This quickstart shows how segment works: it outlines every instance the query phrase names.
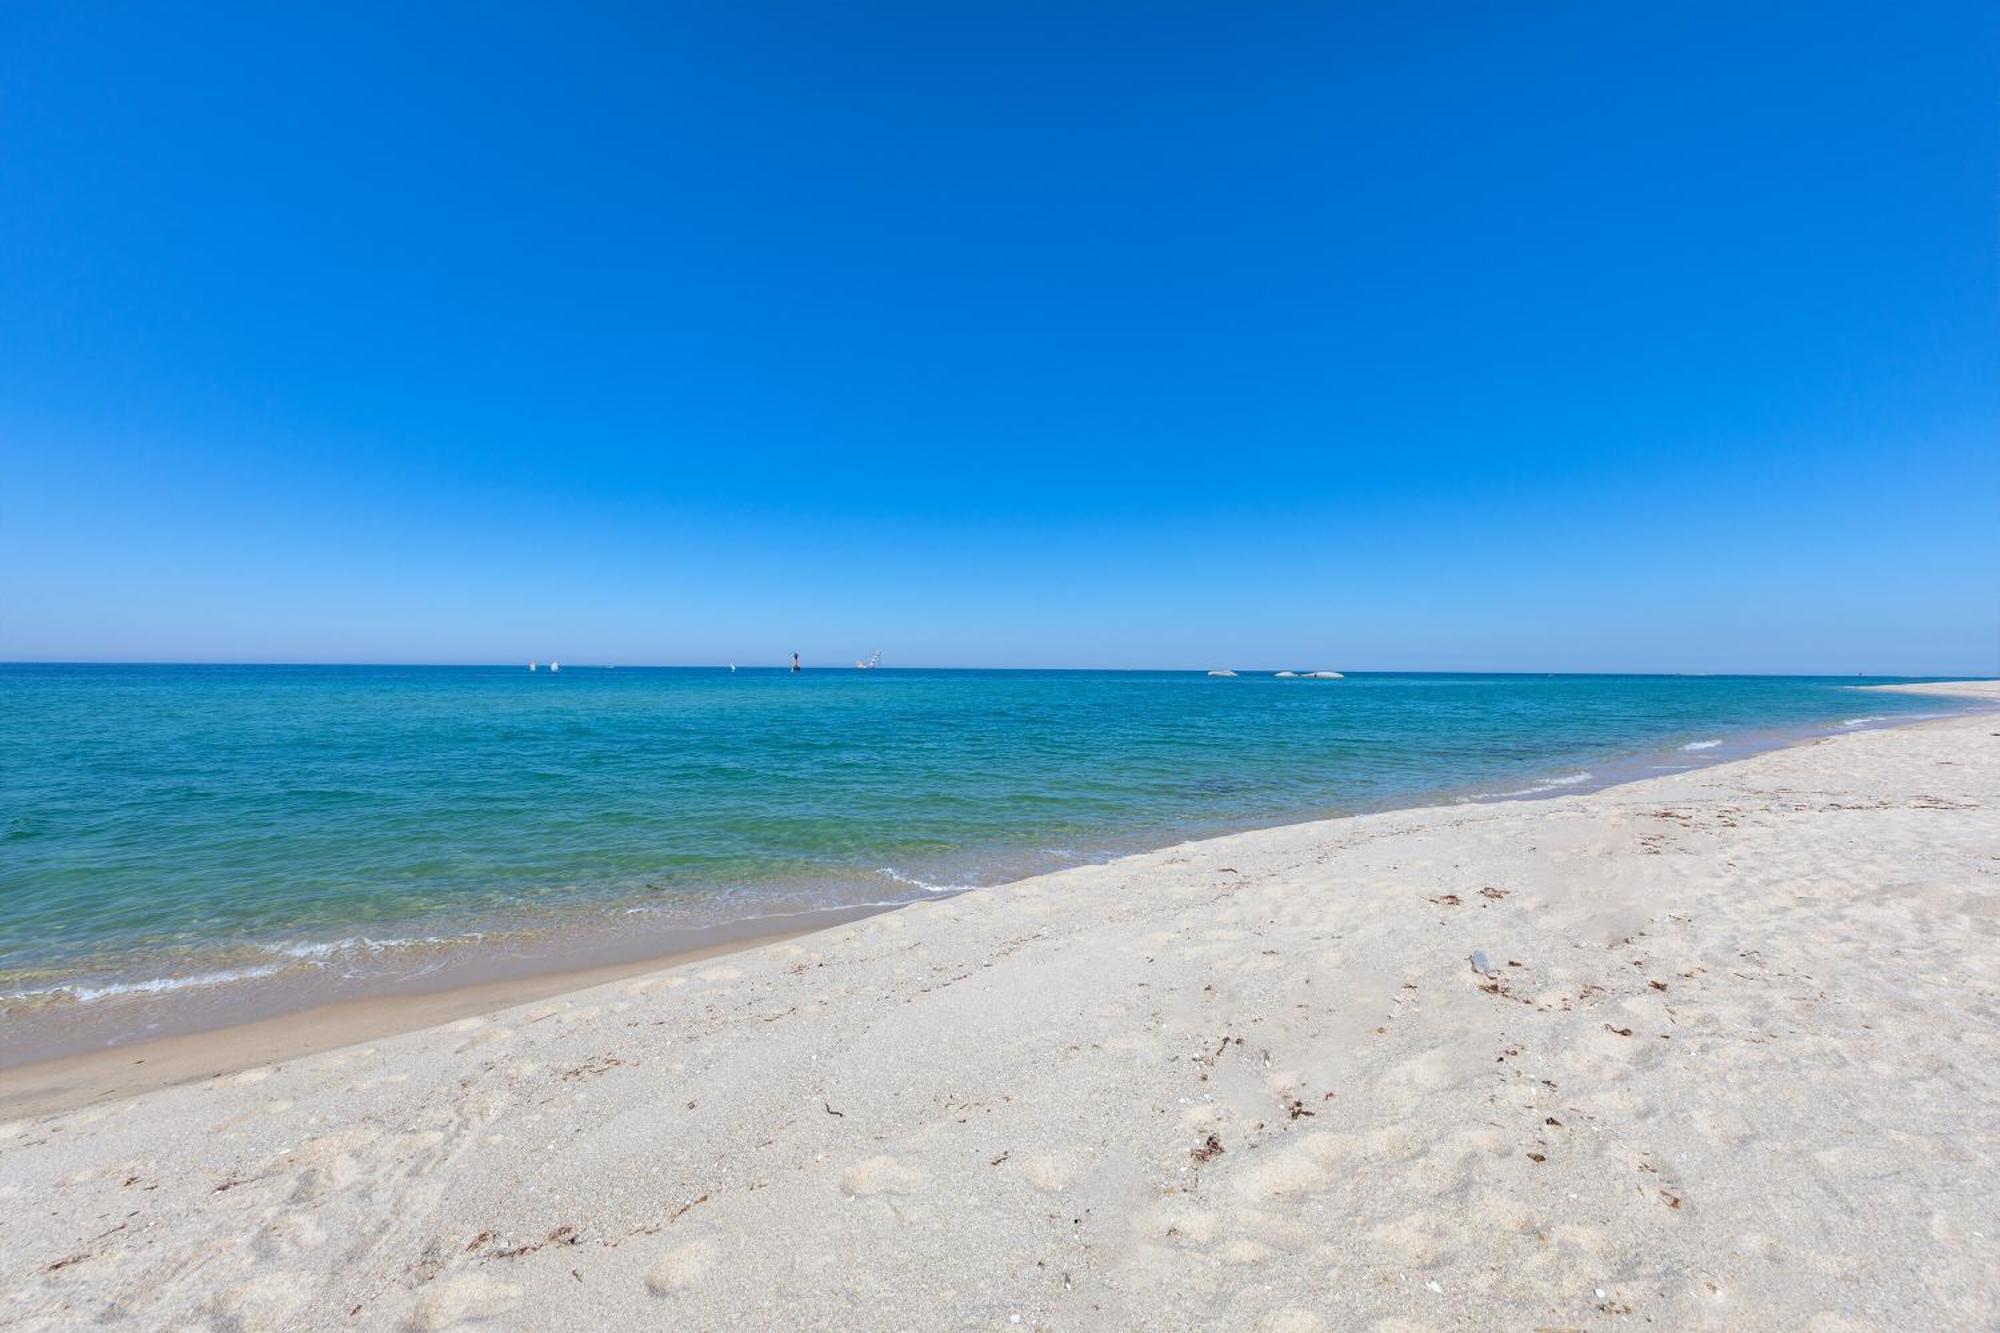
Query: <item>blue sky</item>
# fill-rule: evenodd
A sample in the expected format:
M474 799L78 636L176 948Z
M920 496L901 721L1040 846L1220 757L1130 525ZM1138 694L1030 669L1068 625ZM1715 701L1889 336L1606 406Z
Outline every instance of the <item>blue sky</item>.
M399 661L845 661L878 647L896 664L2000 672L2000 8L1962 5L1065 5L1008 3L473 6L9 4L0 17L0 658Z

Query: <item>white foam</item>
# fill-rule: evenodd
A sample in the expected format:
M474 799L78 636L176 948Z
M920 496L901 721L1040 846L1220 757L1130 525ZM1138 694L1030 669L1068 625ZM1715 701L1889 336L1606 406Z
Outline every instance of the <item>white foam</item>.
M928 893L954 893L966 891L977 886L966 884L936 884L904 874L892 867L883 867L877 872L895 881Z
M1584 771L1549 779L1535 786L1493 794L1494 799L1536 795L1592 781L1594 774Z
M318 960L349 953L378 954L389 950L426 947L463 942L475 942L484 938L484 932L474 932L455 937L394 937L381 939L358 936L320 942L294 942L261 946L265 951L308 961Z
M1722 745L1723 741L1714 739L1692 742L1679 747L1683 751L1690 752L1711 749Z
M1887 720L1883 716L1876 715L1847 719L1840 723L1841 726L1850 728L1864 725L1869 723Z
M79 1003L89 1003L108 998L129 995L151 995L219 985L271 976L283 970L280 965L270 964L240 969L224 970L179 977L162 977L132 982L111 982L95 986L78 983L66 983L0 996L0 1002L68 997Z

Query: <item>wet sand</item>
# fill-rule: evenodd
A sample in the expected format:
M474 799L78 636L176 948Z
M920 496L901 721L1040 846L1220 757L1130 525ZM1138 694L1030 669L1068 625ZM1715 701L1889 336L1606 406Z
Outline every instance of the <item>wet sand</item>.
M431 991L368 996L260 1018L0 1068L0 1116L37 1116L112 1098L131 1097L147 1091L434 1026L470 1016L775 943L862 918L889 908L859 908L803 914L810 923L785 930L757 930L747 925L713 931L717 942L647 959L501 979Z

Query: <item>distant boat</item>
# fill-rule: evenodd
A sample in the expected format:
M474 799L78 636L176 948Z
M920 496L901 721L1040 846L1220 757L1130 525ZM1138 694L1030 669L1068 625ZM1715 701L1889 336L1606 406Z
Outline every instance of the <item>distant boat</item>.
M737 667L734 663L730 663L728 669L733 673L737 671Z
M1239 674L1232 670L1225 669L1209 670L1206 674L1211 677L1222 678L1232 678Z
M538 665L535 661L531 661L528 668L531 673L537 671Z
M1336 671L1315 671L1305 673L1305 678L1314 679L1344 679L1344 674Z
M558 662L552 661L549 669L551 673L555 673L559 671L560 667Z
M881 650L877 649L873 656L865 661L858 660L855 664L856 669L865 670L875 669L879 664Z
M1282 670L1274 673L1276 678L1290 679L1297 678L1298 673L1288 670Z

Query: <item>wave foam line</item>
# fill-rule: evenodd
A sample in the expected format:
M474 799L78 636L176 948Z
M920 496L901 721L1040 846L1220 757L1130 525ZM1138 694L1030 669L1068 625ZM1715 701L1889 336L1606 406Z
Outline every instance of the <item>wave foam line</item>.
M877 872L895 881L916 888L924 892L937 894L962 892L978 886L967 884L935 884L903 873L892 867L882 867Z
M270 964L246 968L217 971L178 977L162 977L132 982L109 982L94 986L81 983L64 983L0 996L0 1002L11 1002L67 998L79 1003L89 1003L108 998L127 995L152 995L219 985L271 976L285 970L280 964Z
M1591 780L1594 775L1587 770L1559 777L1548 779L1538 785L1494 794L1494 798L1507 798L1540 794L1563 788L1582 784Z
M425 948L482 941L486 936L486 932L469 932L463 935L450 937L399 937L379 939L358 936L323 942L293 942L258 946L265 952L308 961L318 961L346 954L375 955L393 950Z

